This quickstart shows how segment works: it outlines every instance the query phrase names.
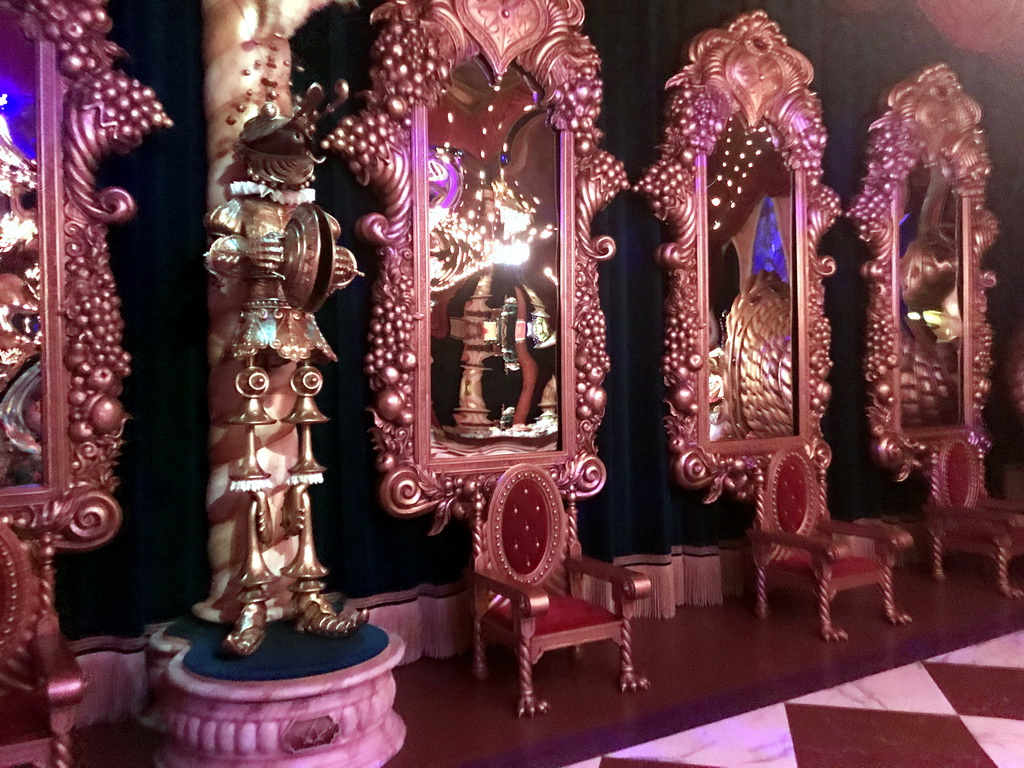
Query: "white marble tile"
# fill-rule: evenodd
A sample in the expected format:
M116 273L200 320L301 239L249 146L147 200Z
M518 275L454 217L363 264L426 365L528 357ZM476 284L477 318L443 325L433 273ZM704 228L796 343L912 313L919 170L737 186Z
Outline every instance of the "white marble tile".
M934 662L1017 668L1024 668L1024 632L1017 632L1002 637L937 656L928 660Z
M963 716L961 720L986 753L999 768L1024 768L1024 721L995 718Z
M563 768L599 768L602 759L602 755L597 757L593 758L567 766L563 766Z
M735 768L796 768L797 764L784 705L778 704L616 752L612 756Z
M923 666L916 663L883 672L832 688L823 690L794 699L793 703L862 709L883 710L949 715L955 716L956 712Z

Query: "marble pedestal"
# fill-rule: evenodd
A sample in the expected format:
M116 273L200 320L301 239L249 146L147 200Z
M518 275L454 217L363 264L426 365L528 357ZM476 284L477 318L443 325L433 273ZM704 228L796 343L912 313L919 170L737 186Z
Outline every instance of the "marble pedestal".
M337 671L303 677L257 681L224 680L198 675L184 666L185 650L171 659L162 693L161 709L170 734L156 758L159 768L341 768L378 768L397 753L405 739L405 725L392 708L396 686L391 672L405 652L401 639L392 635L383 651L368 660Z

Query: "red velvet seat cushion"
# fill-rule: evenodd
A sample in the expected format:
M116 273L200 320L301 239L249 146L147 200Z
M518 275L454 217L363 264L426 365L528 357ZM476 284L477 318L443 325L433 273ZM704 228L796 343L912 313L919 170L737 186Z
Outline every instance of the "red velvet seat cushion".
M536 619L536 634L544 635L617 621L616 616L602 607L584 600L564 595L549 595L550 604L548 611ZM486 616L494 619L511 628L511 607L508 601L503 601L487 612Z
M880 565L877 561L871 558L856 556L850 556L839 559L832 564L832 576L838 578L847 576L871 573L879 569ZM812 558L808 552L800 550L792 550L771 564L789 571L806 573L808 575L813 575Z
M25 742L49 737L48 711L43 697L40 693L33 691L13 691L0 696L0 710L3 714L0 718L0 746Z

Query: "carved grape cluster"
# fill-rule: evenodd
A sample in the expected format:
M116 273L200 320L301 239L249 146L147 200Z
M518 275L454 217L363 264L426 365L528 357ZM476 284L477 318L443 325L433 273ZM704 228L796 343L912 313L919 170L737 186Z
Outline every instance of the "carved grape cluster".
M88 462L99 457L98 446L91 442L100 436L118 437L126 415L117 399L121 391L121 381L129 372L130 356L120 347L123 325L119 310L120 303L107 263L97 264L92 251L69 247L68 276L78 290L68 297L67 310L70 340L66 356L66 364L71 375L71 390L68 396L70 407L70 435L76 442L89 444L82 447L79 456ZM68 227L69 240L75 241L81 225L73 224Z
M80 84L80 102L85 110L95 107L101 111L101 119L96 127L110 142L110 149L123 154L136 147L151 130L158 127L169 127L171 122L152 89L118 71L108 69L99 74L91 75Z
M693 67L687 67L669 82L671 89L664 120L664 133L658 161L646 171L635 187L636 192L647 198L657 218L669 223L675 237L679 237L685 225L686 210L682 207L692 194L695 157L710 154L728 119L729 105L725 95L714 89L696 85Z
M852 205L849 214L858 224L862 235L870 241L885 234L892 238L891 205L915 164L919 153L919 142L913 134L907 122L897 113L890 111L872 125L869 134L870 155L868 162L868 174L862 190Z
M105 38L111 27L111 21L104 7L105 0L31 0L24 5L28 13L27 26L31 36L48 40L55 44L60 57L62 71L66 76L73 77L85 72L108 68L121 50Z
M666 109L665 126L665 144L686 163L691 163L697 154L711 154L728 118L729 110L727 99L718 90L697 85L693 80L692 71L687 67L684 77L678 79L678 86L672 91Z
M442 51L441 36L431 32L429 22L421 17L412 4L394 4L382 8L387 17L371 51L374 94L385 94L386 102L381 106L397 121L408 128L413 105L432 104L437 101L442 87L446 86L451 76L450 52Z
M400 146L402 132L389 116L379 109L368 108L356 116L348 116L341 120L337 126L322 143L323 148L338 152L362 185L368 184L379 175L378 170L381 164L393 156L395 147Z
M577 349L576 363L577 417L581 422L592 422L581 437L590 439L585 445L592 445L592 432L604 413L606 404L606 393L601 384L610 366L610 359L605 345L606 325L603 313L596 307L582 316L578 331L580 338Z
M827 135L821 116L821 104L817 97L808 92L805 99L806 103L801 109L807 120L802 130L788 141L786 157L789 166L794 170L800 169L805 171L812 182L819 181L822 174L822 164L825 147L827 143Z
M548 105L552 112L552 122L559 130L569 130L576 134L577 149L586 154L599 138L596 126L603 94L603 85L599 72L599 60L595 49L588 43L580 45L579 61L567 80L552 87L548 101Z
M411 385L411 374L416 369L417 358L412 349L414 328L412 316L406 303L397 301L388 293L374 304L368 337L372 348L365 359L365 369L376 392L375 411L378 417L401 430L409 430L414 420ZM388 471L394 467L396 458L393 450L385 450L378 458L378 469ZM404 431L399 440L406 435Z

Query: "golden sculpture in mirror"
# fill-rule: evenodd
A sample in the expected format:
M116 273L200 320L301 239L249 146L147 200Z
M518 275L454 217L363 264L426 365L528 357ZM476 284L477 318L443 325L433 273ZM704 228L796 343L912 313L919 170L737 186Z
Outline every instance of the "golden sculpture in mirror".
M873 256L862 268L869 285L866 374L871 402L868 410L877 461L904 479L916 468L927 469L943 438L962 435L987 451L981 412L989 389L991 331L985 319L985 290L994 284L994 276L979 267L982 256L996 236L996 222L985 206L984 189L991 168L980 123L981 110L946 64L929 67L888 91L888 111L870 127L867 176L850 212Z
M131 152L152 129L171 125L152 90L114 68L123 52L106 38L111 25L102 0L0 0L0 217L0 571L0 711L25 713L5 724L0 760L4 765L41 762L61 768L71 765L70 732L86 681L61 635L55 609L54 558L57 552L89 550L106 543L119 529L122 511L112 494L117 483L113 473L127 416L119 401L122 380L129 372L129 357L121 345L123 325L106 242L107 226L127 221L134 214L134 201L123 188L96 188L98 164L110 154Z
M528 0L514 4L485 0L411 0L386 2L371 17L382 28L372 50L372 89L360 114L343 119L324 144L342 155L361 181L378 191L384 210L360 221L360 234L378 247L382 266L373 290L374 305L366 369L375 395L373 439L377 448L382 506L396 516L434 515L436 532L451 518L480 516L502 470L523 461L549 470L574 517L576 499L596 493L603 486L606 470L596 455L595 434L605 408L604 376L608 368L604 321L597 293L597 263L615 253L611 238L591 236L590 219L627 183L621 164L597 146L601 136L595 125L603 93L596 50L579 30L584 15L581 0Z
M669 274L665 305L666 345L663 363L668 411L666 419L674 480L686 488L704 488L709 502L726 490L739 499L752 500L757 492L757 480L772 452L804 445L823 479L831 454L820 433L820 419L829 398L829 324L823 313L823 278L834 272L834 260L817 252L818 241L838 213L837 196L821 183L821 161L825 138L818 99L808 88L813 72L807 59L789 46L775 23L761 10L741 16L726 30L712 30L698 36L689 47L690 64L668 81L669 99L658 160L635 185L667 227L671 240L659 248L656 258Z

